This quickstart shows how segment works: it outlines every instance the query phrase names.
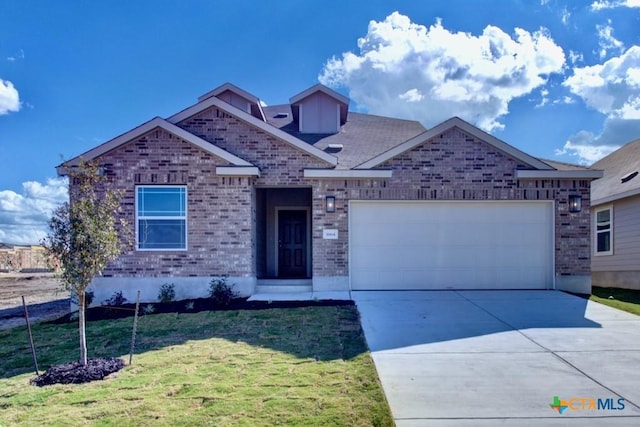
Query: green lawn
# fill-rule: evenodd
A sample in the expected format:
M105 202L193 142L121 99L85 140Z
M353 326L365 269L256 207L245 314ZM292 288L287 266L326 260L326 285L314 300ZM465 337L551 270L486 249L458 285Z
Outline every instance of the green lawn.
M115 426L176 425L311 425L394 425L360 327L357 311L353 306L334 307L314 307L249 311L204 312L192 314L162 314L140 317L138 327L138 340L133 363L106 380L80 385L56 385L39 388L28 384L33 375L26 327L0 331L0 426L34 426L111 425ZM77 324L53 325L36 324L33 329L41 370L53 365L77 359ZM87 332L90 357L123 356L128 361L132 318L88 323Z
M640 291L616 288L611 288L593 287L590 299L597 302L635 314L640 316Z

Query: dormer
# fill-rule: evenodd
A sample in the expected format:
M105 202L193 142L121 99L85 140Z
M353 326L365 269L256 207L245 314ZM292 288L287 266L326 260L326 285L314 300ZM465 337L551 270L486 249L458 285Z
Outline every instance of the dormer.
M261 120L266 122L266 120L262 109L261 102L259 98L245 91L230 83L226 83L197 98L199 103L211 97L215 97L226 102L231 105Z
M291 108L294 122L298 123L298 129L300 133L311 134L331 134L339 132L341 126L345 124L347 120L349 99L346 97L320 84L316 85L294 96L290 100Z

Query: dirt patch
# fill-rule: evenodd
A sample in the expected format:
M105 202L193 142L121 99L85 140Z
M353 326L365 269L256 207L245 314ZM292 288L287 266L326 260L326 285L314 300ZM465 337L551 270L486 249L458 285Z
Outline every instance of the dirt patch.
M70 306L68 295L59 281L52 273L0 273L0 329L5 329L26 324L25 323L21 297L24 296L27 304L30 320L35 321L57 318L69 312Z

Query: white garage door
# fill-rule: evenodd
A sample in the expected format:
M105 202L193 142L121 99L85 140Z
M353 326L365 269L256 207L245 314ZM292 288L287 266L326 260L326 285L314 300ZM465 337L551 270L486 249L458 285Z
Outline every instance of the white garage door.
M553 287L553 231L552 204L548 202L463 202L353 201L350 205L349 227L351 288L355 290L394 289L545 289Z

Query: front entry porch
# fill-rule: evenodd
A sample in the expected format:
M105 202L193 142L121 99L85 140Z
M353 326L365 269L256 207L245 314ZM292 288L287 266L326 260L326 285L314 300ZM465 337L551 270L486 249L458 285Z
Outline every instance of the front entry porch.
M348 290L333 291L325 286L322 291L314 290L312 271L312 191L310 187L288 187L284 188L256 188L256 268L257 278L255 292L249 300L276 301L335 300L349 300L350 295Z
M293 291L302 292L311 291L312 263L311 252L311 188L256 188L256 262L257 284L256 292L288 292Z

